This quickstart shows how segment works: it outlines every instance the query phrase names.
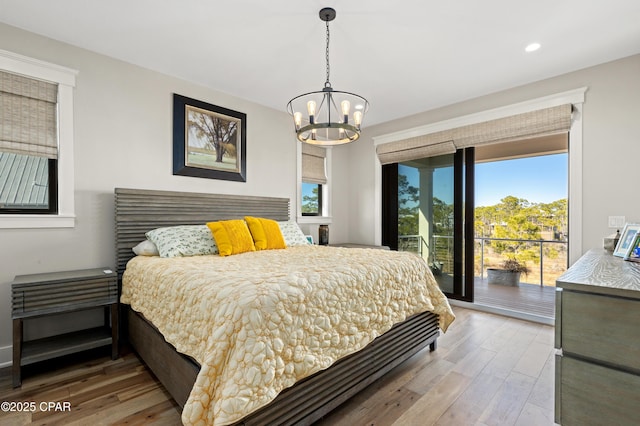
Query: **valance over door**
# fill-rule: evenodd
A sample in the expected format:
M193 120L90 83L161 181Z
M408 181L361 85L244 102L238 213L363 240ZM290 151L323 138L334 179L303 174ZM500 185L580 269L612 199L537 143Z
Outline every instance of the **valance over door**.
M376 146L377 154L382 165L452 153L459 149L497 143L522 140L536 137L568 132L571 125L572 104L566 104L556 106L455 128L383 144Z

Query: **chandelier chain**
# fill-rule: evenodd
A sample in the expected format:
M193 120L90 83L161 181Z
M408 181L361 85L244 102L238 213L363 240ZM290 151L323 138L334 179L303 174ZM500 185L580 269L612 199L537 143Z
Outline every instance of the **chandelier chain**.
M325 87L331 87L330 80L330 72L329 53L330 32L329 30L329 21L326 21L326 78Z

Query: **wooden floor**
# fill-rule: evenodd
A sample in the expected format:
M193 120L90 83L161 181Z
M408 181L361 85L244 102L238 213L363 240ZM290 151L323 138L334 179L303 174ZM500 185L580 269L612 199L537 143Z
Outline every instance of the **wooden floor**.
M454 306L457 318L447 333L439 338L437 351L424 350L405 362L321 421L320 426L392 425L396 426L461 425L553 425L553 380L554 376L553 327ZM114 361L105 356L95 356L89 361L70 360L67 365L54 371L26 372L22 388L17 390L11 388L9 369L0 370L0 401L33 401L37 403L53 401L70 402L71 412L0 413L0 425L104 425L117 424L140 425L147 424L180 425L180 410L132 352Z
M541 286L538 284L532 284L520 283L518 287L513 287L493 284L489 285L486 279L476 277L474 291L474 303L485 306L493 307L506 310L518 312L550 319L555 319L555 307L556 287L546 286Z
M38 409L43 402L71 402L71 412L40 411L17 413L0 412L0 425L75 425L79 426L118 425L181 425L180 409L170 396L134 353L128 352L116 360L111 360L110 355L103 352L94 351L83 355L84 360L80 360L81 356L65 358L63 367L53 371L47 371L45 366L41 366L40 371L26 371L23 375L23 383L21 388L13 391L11 383L10 369L3 369L0 375L0 401L35 402Z

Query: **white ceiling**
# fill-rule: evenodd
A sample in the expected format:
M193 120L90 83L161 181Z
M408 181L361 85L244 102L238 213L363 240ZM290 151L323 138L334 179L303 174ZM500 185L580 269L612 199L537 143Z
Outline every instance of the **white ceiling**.
M325 24L317 15L322 7L335 7L338 17L330 24L331 82L334 89L354 92L367 98L371 106L364 125L371 125L624 57L640 53L640 0L468 0L446 1L418 0L227 0L0 0L0 21L61 41L194 82L283 111L291 98L302 93L322 89L325 79ZM524 47L531 42L541 42L541 50L525 54Z

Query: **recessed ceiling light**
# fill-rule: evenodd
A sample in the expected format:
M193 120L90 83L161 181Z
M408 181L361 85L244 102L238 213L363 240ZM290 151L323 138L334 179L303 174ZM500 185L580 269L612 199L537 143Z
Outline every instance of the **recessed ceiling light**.
M533 52L537 50L541 47L540 43L532 43L528 45L527 45L525 49L526 52Z

